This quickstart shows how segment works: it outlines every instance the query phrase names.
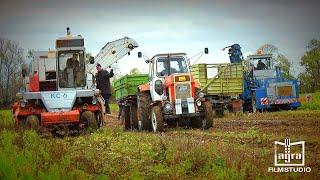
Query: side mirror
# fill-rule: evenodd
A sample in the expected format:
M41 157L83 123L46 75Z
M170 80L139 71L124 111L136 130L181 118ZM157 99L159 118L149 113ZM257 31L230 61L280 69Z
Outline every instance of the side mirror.
M138 58L141 58L142 56L142 52L138 52Z
M147 60L144 61L147 63L147 64L151 62L148 58Z
M209 49L207 48L205 48L204 51L205 54L208 54L209 53Z
M91 55L89 60L90 64L94 64L94 57L92 56Z

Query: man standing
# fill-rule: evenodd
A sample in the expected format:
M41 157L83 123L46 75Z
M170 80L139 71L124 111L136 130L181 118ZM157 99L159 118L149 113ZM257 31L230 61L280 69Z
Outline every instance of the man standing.
M80 68L79 66L78 55L75 53L74 53L71 58L68 58L66 63L66 67L64 71L65 75L65 78L68 83L69 86L79 85L80 84L76 82L79 82L79 72Z
M100 90L103 97L105 101L106 112L107 114L111 114L109 104L109 99L111 95L111 89L110 82L110 78L113 77L114 73L113 74L113 69L109 70L111 71L109 73L108 71L103 69L99 63L96 66L96 68L98 72L95 77L96 79L97 85L97 89L99 89Z
M74 75L76 71L77 72L78 72L80 68L79 69L79 65L78 56L75 52L72 57L73 58L69 58L67 61L67 63L66 67L68 68L72 68L74 71Z

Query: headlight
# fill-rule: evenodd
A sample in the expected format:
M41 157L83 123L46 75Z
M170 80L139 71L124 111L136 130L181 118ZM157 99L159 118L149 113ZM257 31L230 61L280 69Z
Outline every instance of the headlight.
M166 103L164 106L164 113L167 114L171 113L172 109L171 104L170 103Z
M204 97L204 93L203 92L199 92L198 95L198 97L203 98Z
M164 95L163 97L162 95L162 100L165 101L169 100L168 99L168 97Z
M20 106L24 108L26 106L27 100L24 99L20 101Z
M196 102L196 104L199 108L202 104L202 103L200 99L199 98Z
M19 92L23 94L24 93L26 92L26 88L25 87L21 87L19 90Z
M97 101L97 99L94 95L92 99L92 104L95 105L96 105Z

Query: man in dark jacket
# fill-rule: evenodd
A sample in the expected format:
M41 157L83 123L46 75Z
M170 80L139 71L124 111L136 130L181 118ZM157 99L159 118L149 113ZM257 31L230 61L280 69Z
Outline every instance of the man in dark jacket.
M109 99L111 95L111 89L110 82L110 78L113 77L114 73L113 74L113 69L109 70L111 71L109 73L108 71L103 69L99 63L98 65L97 63L96 68L98 72L95 77L96 78L97 88L98 89L100 90L103 97L105 101L106 112L107 114L111 114L109 104Z
M257 66L257 70L262 70L266 69L266 65L260 60L259 59Z

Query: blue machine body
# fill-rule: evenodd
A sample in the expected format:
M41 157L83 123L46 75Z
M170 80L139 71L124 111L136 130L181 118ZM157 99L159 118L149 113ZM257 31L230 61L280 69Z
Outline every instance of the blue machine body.
M242 55L241 48L239 44L234 44L225 48L229 48L228 52L231 64L232 63L239 63L242 59Z
M243 93L241 98L246 102L251 102L252 106L255 106L255 110L268 110L273 108L278 109L282 108L285 109L296 108L302 105L298 100L299 96L299 89L297 80L288 80L283 78L283 73L276 63L272 58L272 54L261 54L259 55L251 55L246 59L247 69L244 73L243 88ZM229 52L228 52L231 63L238 63L242 61L242 55L241 48L239 44L235 44L225 48L229 48Z
M254 55L248 56L248 60L247 58L249 69L245 72L244 85L244 91L241 97L246 101L254 101L253 103L256 107L257 110L268 110L273 108L276 109L287 109L296 108L302 105L301 104L298 99L299 97L299 91L298 84L297 80L288 80L283 78L283 73L279 67L275 63L272 59L272 54L266 54L264 55ZM258 63L265 63L264 69L259 69Z

